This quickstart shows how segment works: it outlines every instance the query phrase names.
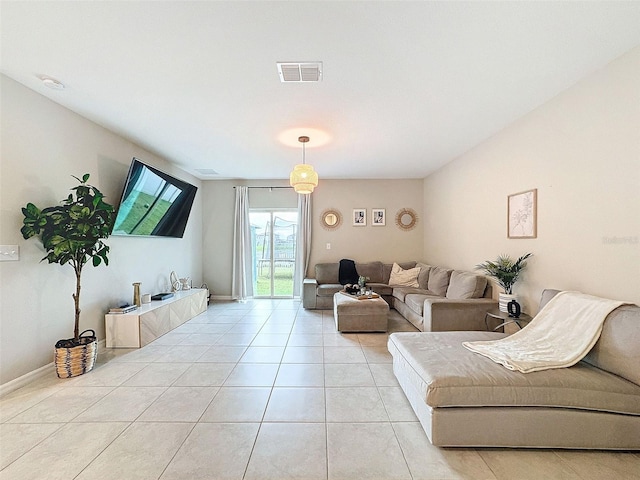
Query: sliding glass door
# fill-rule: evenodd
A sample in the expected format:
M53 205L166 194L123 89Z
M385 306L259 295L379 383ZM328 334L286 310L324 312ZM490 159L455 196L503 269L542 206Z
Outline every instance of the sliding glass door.
M251 226L252 246L253 289L254 297L271 298L292 298L294 290L295 253L298 227L298 215L296 210L273 210L251 209L249 214Z

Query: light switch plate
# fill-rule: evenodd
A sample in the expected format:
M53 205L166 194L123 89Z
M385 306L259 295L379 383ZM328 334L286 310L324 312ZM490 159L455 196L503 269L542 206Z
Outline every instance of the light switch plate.
M19 261L19 245L0 245L0 261Z

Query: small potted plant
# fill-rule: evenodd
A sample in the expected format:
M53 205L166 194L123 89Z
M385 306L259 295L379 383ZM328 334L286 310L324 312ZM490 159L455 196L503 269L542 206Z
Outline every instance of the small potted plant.
M94 268L102 263L108 266L109 247L101 240L109 236L114 218L114 207L104 201L104 195L95 187L88 184L89 174L85 174L81 179L74 177L81 184L72 188L72 193L59 205L41 209L29 202L22 210L24 217L21 232L25 240L38 235L47 254L41 261L63 265L68 264L73 267L76 278L76 288L73 294L75 313L74 338L57 341L55 348L55 364L58 377L67 378L82 374L92 369L97 355L97 341L93 329L79 333L81 278L82 269L90 260ZM86 332L92 333L85 337Z
M515 299L513 292L513 287L519 278L520 274L526 268L526 261L533 253L528 253L513 261L509 255L501 255L494 261L487 261L476 266L477 269L483 270L486 275L496 279L497 283L503 288L504 292L499 294L499 307L501 312L507 312L507 305L510 301Z

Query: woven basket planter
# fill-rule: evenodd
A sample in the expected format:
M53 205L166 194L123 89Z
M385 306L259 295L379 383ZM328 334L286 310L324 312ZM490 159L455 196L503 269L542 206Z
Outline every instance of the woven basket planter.
M54 360L57 376L60 378L69 378L83 374L91 370L94 366L98 352L97 341L94 330L86 330L80 334L78 342L73 339L67 339L58 341L55 346L55 351ZM89 335L84 335L89 332Z

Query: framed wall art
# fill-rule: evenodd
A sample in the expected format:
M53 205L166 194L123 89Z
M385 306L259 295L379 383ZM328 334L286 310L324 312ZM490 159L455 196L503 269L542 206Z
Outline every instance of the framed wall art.
M508 209L507 216L508 238L537 238L537 189L530 190L514 194L508 196Z
M372 226L385 226L386 224L386 210L384 209L372 209Z
M366 226L367 223L366 218L366 209L353 209L353 226Z

